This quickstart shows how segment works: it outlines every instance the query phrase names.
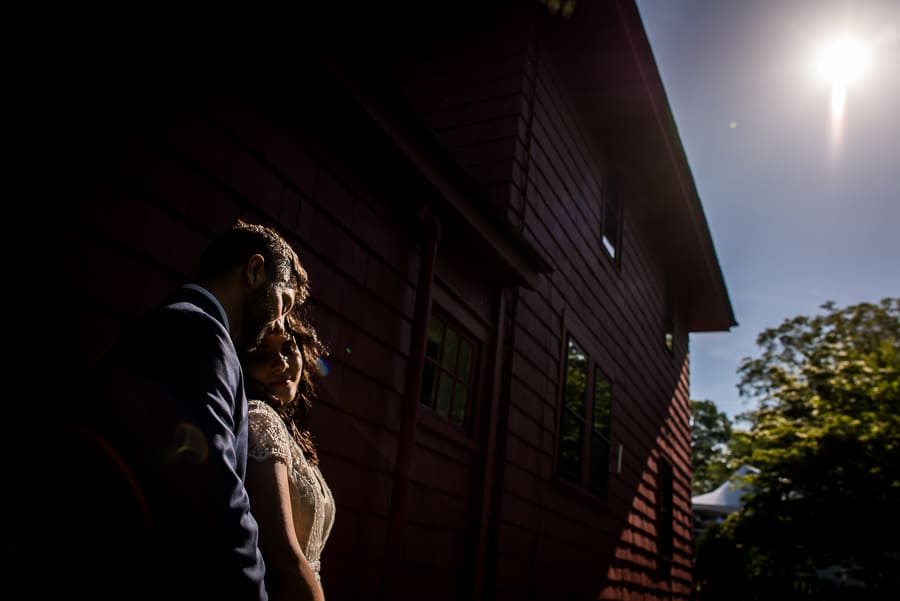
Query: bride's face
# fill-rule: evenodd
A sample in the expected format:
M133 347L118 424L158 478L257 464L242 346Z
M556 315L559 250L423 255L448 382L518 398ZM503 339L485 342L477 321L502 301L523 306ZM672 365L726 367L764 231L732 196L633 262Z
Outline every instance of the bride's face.
M295 398L299 387L303 368L303 359L300 351L292 335L286 339L283 335L270 333L264 337L261 345L256 349L248 353L245 368L247 378L253 380L273 397L278 399L282 404L290 401Z

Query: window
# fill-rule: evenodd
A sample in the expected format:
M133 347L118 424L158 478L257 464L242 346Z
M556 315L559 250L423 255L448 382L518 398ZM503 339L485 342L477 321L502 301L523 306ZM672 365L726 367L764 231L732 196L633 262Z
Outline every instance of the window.
M674 354L674 340L675 336L674 319L674 312L671 302L667 302L664 319L664 344L666 349L670 354Z
M581 484L582 478L585 397L587 376L587 359L585 354L570 337L567 348L565 390L560 428L559 467L560 476Z
M666 558L671 558L673 554L673 529L674 524L673 501L673 474L671 464L661 460L659 468L658 497L657 501L658 509L657 514L658 522L657 527L659 556Z
M591 361L588 356L572 338L568 338L567 343L565 367L565 382L559 432L558 471L560 477L579 485L586 485L593 493L605 497L607 493L610 444L609 432L611 411L612 387L608 378L594 365L593 378L589 378Z
M433 314L429 324L426 345L426 353L420 401L435 412L455 425L464 427L468 408L473 389L474 374L478 348L473 338L465 334L442 317Z
M603 192L603 201L600 234L602 245L611 258L617 258L620 251L621 235L621 200L614 176L607 171Z

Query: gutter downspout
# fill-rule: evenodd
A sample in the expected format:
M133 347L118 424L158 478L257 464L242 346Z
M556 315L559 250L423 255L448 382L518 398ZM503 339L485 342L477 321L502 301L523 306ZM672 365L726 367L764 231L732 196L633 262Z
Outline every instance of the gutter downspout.
M516 350L516 337L521 289L521 285L515 285L502 292L498 322L498 347L495 356L498 363L495 372L500 378L496 410L492 412L486 454L492 453L484 479L485 506L488 512L479 532L478 558L485 563L476 567L475 582L475 600L492 599L495 594L501 518L503 503L512 385L512 368ZM528 104L528 133L525 149L526 160L521 178L522 206L520 216L519 231L524 236L528 205L527 192L530 179L530 168L532 161L532 145L539 72L539 46L543 33L542 21L536 20L534 27L534 34L531 58L533 73Z
M504 366L508 364L506 356L508 327L507 320L507 300L505 291L501 291L498 302L497 321L492 376L491 407L488 418L486 434L483 438L485 467L481 484L482 493L479 510L480 519L476 543L475 570L473 592L474 601L492 598L488 588L495 548L492 544L495 509L494 497L498 483L495 479L497 458L497 426L500 413L499 405L504 395L505 378L503 372Z
M416 437L417 413L424 366L428 326L430 315L437 250L441 234L440 222L430 209L424 207L419 212L425 235L417 284L417 292L406 380L398 436L398 442L388 523L388 531L382 587L381 599L390 600L398 598L398 583L402 560L403 538L405 527L405 517L412 460Z

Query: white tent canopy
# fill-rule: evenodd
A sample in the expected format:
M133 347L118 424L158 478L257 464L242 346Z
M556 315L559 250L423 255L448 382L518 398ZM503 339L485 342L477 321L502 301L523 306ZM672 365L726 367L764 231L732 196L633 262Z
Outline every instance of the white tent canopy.
M692 497L692 506L695 511L705 512L725 516L738 510L742 507L741 496L747 492L747 485L737 478L749 473L759 473L759 469L748 465L742 465L730 479L712 491Z

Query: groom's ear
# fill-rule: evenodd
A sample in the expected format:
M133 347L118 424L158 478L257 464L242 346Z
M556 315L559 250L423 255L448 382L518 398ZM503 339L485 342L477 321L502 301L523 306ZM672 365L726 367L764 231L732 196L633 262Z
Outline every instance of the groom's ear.
M255 254L250 257L245 265L245 270L244 277L246 284L250 287L255 289L266 284L267 276L265 270L265 258L260 254Z

